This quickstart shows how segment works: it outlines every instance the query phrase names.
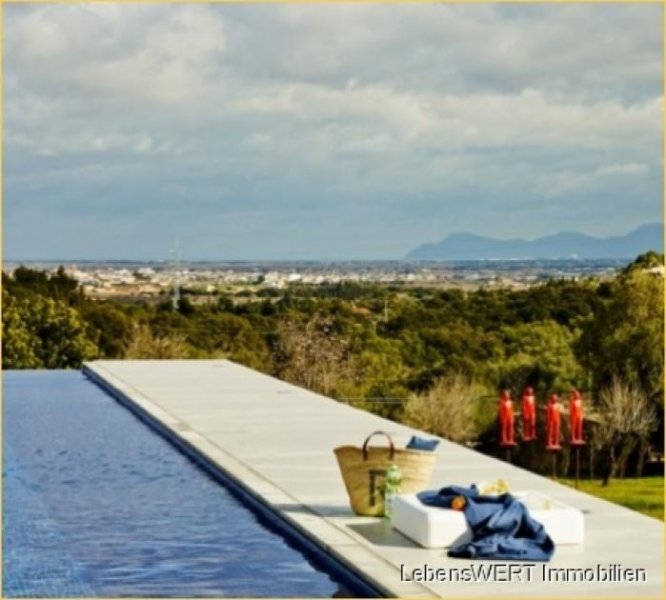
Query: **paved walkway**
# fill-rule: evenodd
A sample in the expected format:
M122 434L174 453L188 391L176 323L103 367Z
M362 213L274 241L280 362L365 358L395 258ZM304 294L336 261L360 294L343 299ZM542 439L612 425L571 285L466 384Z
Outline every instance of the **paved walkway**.
M475 481L505 478L514 490L539 490L585 511L586 544L579 546L559 546L549 569L610 567L645 569L646 583L615 582L557 583L542 581L541 564L533 569L531 582L409 582L400 576L419 568L456 569L484 563L446 558L445 550L424 550L390 528L383 519L357 517L352 514L332 449L339 445L360 444L369 432L380 429L390 432L399 447L404 447L414 430L307 391L230 362L221 360L165 361L99 361L86 364L83 370L110 390L124 396L162 422L303 531L390 596L412 597L564 596L663 596L664 545L664 523L552 482L547 479L444 440L438 450L438 463L431 482L431 490L453 483L467 485Z

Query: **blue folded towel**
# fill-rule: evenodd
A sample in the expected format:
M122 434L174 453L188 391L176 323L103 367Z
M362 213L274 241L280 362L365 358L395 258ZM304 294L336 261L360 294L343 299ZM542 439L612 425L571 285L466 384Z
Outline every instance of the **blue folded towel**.
M434 451L439 443L439 440L435 439L427 439L419 437L414 435L407 444L406 449L410 449L426 451Z
M454 497L461 496L465 498L464 513L473 535L472 541L449 549L448 555L452 557L486 559L537 561L549 561L553 554L555 546L542 525L531 517L526 507L509 494L494 496L482 496L474 485L469 488L454 486L445 487L438 491L425 491L418 494L419 500L426 505L450 508Z

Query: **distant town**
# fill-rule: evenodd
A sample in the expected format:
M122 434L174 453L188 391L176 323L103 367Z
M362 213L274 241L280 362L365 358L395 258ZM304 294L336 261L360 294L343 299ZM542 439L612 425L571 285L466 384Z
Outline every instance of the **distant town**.
M490 260L439 262L411 261L291 262L185 262L181 263L112 261L42 262L5 262L3 271L10 273L19 265L53 272L62 266L67 274L77 279L90 297L141 297L146 298L165 295L177 286L193 294L214 294L242 287L255 289L268 288L282 289L292 285L329 285L345 282L416 287L420 286L449 288L476 289L480 287L500 287L525 288L552 279L609 278L631 261L614 259L568 260Z

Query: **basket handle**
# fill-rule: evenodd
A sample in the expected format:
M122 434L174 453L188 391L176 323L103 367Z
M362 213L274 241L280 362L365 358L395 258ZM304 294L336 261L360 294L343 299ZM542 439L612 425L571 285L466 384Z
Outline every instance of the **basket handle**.
M383 431L375 431L368 436L364 442L362 448L363 457L364 461L368 461L368 451L367 447L370 440L373 436L378 435L383 435L387 438L389 443L390 459L393 460L395 455L395 449L393 441L390 435Z

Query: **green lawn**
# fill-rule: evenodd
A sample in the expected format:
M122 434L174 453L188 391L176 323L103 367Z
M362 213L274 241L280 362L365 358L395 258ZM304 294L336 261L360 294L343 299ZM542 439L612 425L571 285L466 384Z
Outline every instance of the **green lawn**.
M606 487L601 486L599 480L590 481L585 479L580 480L579 490L604 499L627 507L634 510L659 519L664 520L664 477L641 477L643 478L612 479ZM557 478L558 482L574 487L575 481L570 478Z

